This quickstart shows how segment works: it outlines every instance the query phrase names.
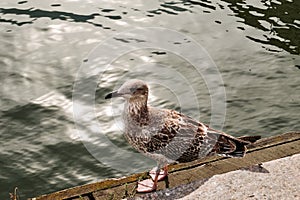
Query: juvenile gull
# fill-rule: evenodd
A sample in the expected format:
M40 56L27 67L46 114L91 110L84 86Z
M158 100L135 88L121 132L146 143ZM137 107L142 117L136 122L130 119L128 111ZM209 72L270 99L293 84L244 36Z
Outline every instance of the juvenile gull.
M188 162L211 155L218 154L223 156L238 157L244 157L246 150L246 145L260 138L259 136L237 138L213 129L208 126L174 110L162 109L152 107L147 104L149 90L147 84L143 81L134 79L126 82L116 91L106 95L104 99L109 99L115 97L122 97L126 100L123 114L123 118L125 126L125 137L129 143L137 150L147 156L157 161L158 165L149 173L152 178L139 182L137 192L148 192L156 189L158 181L163 179L167 174L167 164L178 162Z

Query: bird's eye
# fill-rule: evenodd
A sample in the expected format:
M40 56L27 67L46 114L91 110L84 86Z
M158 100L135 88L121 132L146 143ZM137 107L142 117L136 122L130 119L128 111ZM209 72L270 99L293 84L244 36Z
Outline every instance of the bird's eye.
M139 91L143 91L143 88L131 88L130 91L133 92Z
M130 88L131 93L132 92L134 92L138 89L134 88Z

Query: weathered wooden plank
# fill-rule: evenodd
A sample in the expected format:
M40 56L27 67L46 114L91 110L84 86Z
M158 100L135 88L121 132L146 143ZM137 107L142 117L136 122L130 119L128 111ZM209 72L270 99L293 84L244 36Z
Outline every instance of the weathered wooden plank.
M159 182L158 186L158 190L165 189L167 184L169 188L171 188L182 184L186 184L196 180L208 178L216 174L220 174L239 169L245 167L277 159L295 154L300 153L300 132L292 132L268 138L265 138L260 140L254 144L248 146L248 152L244 158L227 158L214 156L205 159L183 164L175 164L168 167L169 170L168 181ZM60 199L79 199L80 194L85 199L119 199L135 195L135 191L136 183L139 179L143 179L147 177L147 173L145 172L118 179L109 179L101 182L89 184L68 189L34 198L32 198L37 200Z

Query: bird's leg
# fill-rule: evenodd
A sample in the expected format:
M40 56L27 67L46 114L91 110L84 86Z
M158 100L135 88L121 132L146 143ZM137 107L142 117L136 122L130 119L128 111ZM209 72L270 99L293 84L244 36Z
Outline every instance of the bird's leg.
M156 190L157 186L157 182L163 179L167 176L167 166L164 167L164 170L160 170L159 165L158 166L158 167L153 168L149 173L152 179L148 179L138 182L137 192L150 192Z
M164 170L162 170L157 167L153 168L149 173L149 174L154 181L157 174L158 178L157 176L157 181L163 180L168 174L167 167L167 166L166 164L163 169Z

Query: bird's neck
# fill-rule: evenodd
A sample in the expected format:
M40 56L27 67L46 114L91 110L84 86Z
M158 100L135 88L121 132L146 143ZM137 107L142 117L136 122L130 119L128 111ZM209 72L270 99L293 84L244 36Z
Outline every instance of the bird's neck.
M127 119L124 120L129 120L134 122L138 124L139 125L146 125L148 121L149 117L149 115L147 103L147 99L129 99L126 103L125 107L126 111L125 110Z

